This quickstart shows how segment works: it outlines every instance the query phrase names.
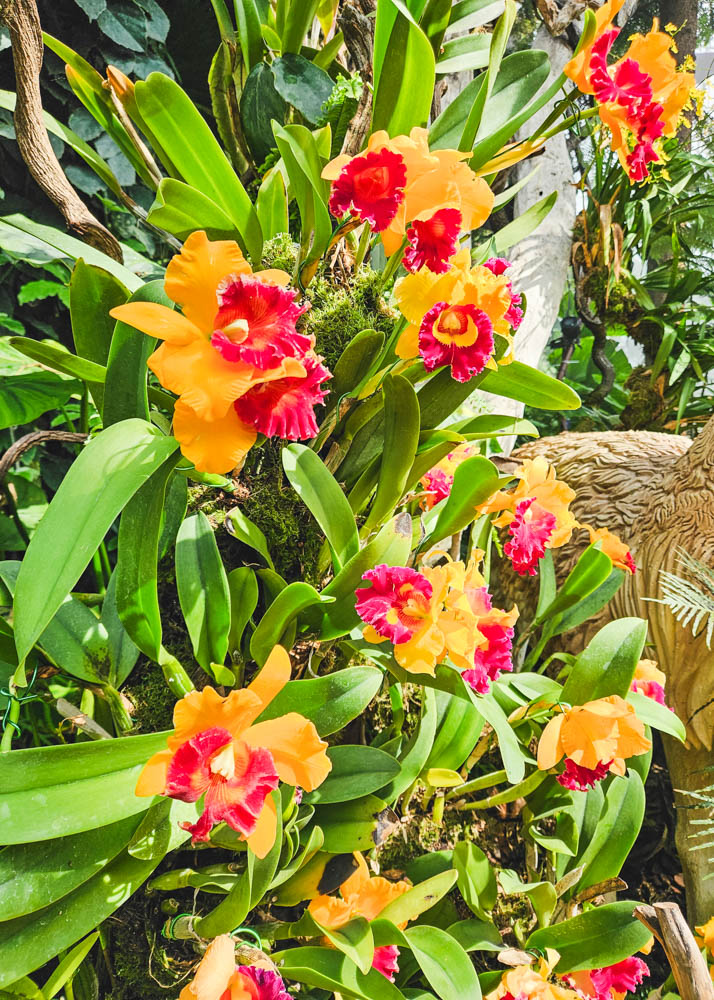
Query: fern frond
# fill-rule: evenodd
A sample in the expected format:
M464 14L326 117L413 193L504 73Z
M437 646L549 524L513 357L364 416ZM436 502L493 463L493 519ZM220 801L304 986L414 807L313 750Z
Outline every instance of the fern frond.
M686 569L694 580L686 580L676 574L664 570L660 571L661 584L663 599L646 598L650 601L666 605L683 627L689 628L696 637L704 628L707 648L711 649L714 635L714 570L692 556L680 547L677 551L679 565Z

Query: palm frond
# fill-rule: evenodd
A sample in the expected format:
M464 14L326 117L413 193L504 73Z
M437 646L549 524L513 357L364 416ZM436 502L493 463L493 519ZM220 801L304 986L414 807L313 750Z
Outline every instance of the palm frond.
M714 570L692 556L680 547L677 551L679 565L686 569L693 580L687 580L676 574L664 570L660 571L663 599L647 598L647 600L666 605L683 627L690 629L694 636L706 629L706 645L710 650L714 633Z

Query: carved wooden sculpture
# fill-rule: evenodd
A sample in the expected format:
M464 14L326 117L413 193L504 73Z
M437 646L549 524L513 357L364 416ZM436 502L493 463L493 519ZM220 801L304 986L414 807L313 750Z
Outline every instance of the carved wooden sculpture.
M569 639L569 648L576 652L593 632L609 619L630 615L647 618L653 655L667 676L667 700L687 726L687 747L667 737L664 742L674 790L698 790L714 782L714 650L707 649L704 631L696 635L679 624L667 606L643 599L662 597L660 571L666 570L687 579L686 571L678 564L678 547L708 566L714 565L714 417L692 443L683 437L646 432L566 433L531 443L513 453L513 460L542 454L557 467L558 475L578 491L573 510L595 526L608 526L629 543L638 568L599 617ZM714 913L714 879L704 878L712 869L712 849L696 850L696 844L702 842L702 826L693 821L712 816L701 809L679 808L676 840L685 875L689 921L701 923ZM583 531L572 545L559 551L556 564L560 578L567 572L588 540ZM678 806L692 806L693 799L678 794Z

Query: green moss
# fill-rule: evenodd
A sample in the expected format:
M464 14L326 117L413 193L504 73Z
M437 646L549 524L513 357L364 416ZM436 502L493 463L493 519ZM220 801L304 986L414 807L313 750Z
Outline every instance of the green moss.
M294 242L289 234L283 233L265 242L263 249L262 267L266 269L271 268L281 269L292 275L296 265L298 254L298 244Z
M142 891L131 899L114 915L109 923L110 930L109 953L113 976L112 990L107 1000L165 1000L178 994L187 974L196 963L197 956L192 944L185 942L167 942L161 937L160 930L165 918L158 910L159 898Z
M659 390L657 384L651 385L651 374L647 369L637 368L631 373L624 384L624 388L629 394L628 401L620 416L622 426L627 429L646 430L661 430L667 413L666 403Z
M135 731L143 733L158 732L173 728L172 716L176 699L168 687L160 667L142 657L133 671L123 691L135 707L132 715L135 725Z

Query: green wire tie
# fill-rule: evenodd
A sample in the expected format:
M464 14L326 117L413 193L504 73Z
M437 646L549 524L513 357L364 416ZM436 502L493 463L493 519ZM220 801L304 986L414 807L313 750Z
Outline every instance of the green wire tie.
M257 944L258 950L263 951L263 945L261 937L255 929L248 927L239 927L230 932L230 936L236 938L237 935L242 934L247 934L253 937ZM239 936L236 940L240 940Z
M21 734L22 730L20 726L14 721L9 718L13 700L21 705L38 699L40 697L35 694L27 694L23 697L19 697L12 691L8 688L0 688L0 696L8 697L8 702L6 706L2 721L2 729L5 730L8 726L12 726L17 734ZM35 666L32 677L26 689L29 692L35 682L38 670L37 666Z
M167 921L162 928L162 936L170 940L178 940L173 933L178 920L184 917L193 918L193 914L189 913L178 913Z

